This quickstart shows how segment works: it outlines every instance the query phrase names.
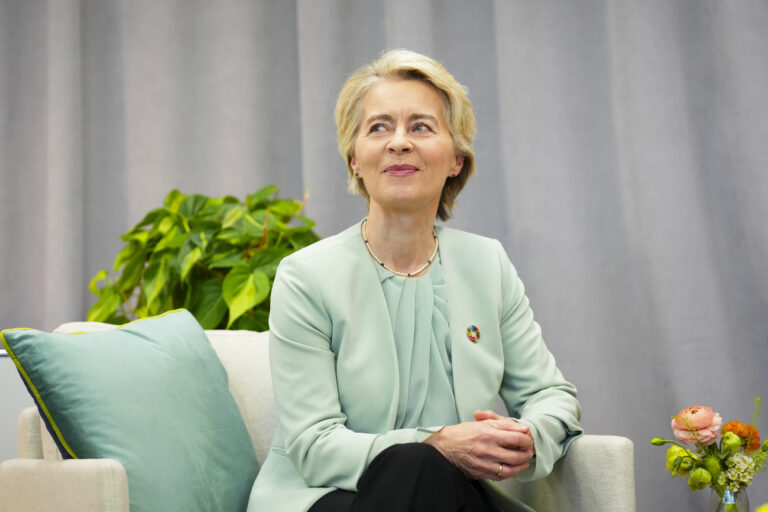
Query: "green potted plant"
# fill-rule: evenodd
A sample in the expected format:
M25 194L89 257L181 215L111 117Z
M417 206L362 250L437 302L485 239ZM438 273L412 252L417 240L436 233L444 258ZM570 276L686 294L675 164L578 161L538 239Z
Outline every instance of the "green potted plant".
M315 223L301 214L304 202L277 198L277 186L271 185L249 195L244 202L233 196L213 198L198 194L186 195L174 189L166 195L162 208L153 209L133 228L120 237L126 243L115 259L114 272L120 275L111 277L106 269L98 272L90 282L89 289L99 297L89 311L87 320L120 323L178 308L188 308L205 329L246 329L259 331L268 330L269 296L278 263L285 256L318 240L313 230Z

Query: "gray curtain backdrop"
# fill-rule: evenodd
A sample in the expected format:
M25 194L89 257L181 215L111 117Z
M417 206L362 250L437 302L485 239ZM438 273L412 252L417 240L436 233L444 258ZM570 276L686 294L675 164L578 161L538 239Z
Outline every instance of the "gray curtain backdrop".
M520 272L550 347L565 374L579 387L587 432L628 436L634 441L638 510L703 510L710 492L689 493L685 481L672 480L664 468L664 449L648 445L651 436L670 436L669 417L688 405L708 404L728 419L749 421L753 396L768 397L768 99L768 2L764 0L507 0L466 2L457 0L317 1L0 0L0 328L27 326L49 329L65 321L83 319L93 299L85 288L93 273L110 266L121 245L118 238L171 190L241 196L275 182L286 198L311 193L307 209L322 235L331 235L364 216L364 201L345 192L346 168L336 149L332 111L340 85L351 71L388 48L405 47L435 56L468 88L480 127L475 145L479 170L460 197L451 225L500 239ZM0 458L13 456L13 422L24 395L7 359L0 359L3 425ZM768 471L748 491L754 506L768 501Z

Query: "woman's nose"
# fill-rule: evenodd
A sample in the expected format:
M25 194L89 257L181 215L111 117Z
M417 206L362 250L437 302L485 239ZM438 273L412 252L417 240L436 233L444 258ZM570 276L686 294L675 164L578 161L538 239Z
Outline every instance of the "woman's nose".
M409 138L403 129L396 129L393 134L387 146L388 152L397 154L410 152L413 147Z

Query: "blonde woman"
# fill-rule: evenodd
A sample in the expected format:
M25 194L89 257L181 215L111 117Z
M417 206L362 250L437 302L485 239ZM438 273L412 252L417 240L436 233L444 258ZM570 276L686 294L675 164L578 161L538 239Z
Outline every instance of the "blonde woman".
M393 50L355 72L342 87L336 110L339 149L347 164L350 188L368 200L367 216L344 231L283 259L276 276L271 300L270 359L280 425L269 454L254 485L248 511L488 511L531 510L491 484L515 476L526 480L546 475L580 433L580 409L574 386L564 379L546 347L517 275L499 241L435 225L435 219L448 220L456 197L475 170L472 146L476 123L464 88L435 60L408 50ZM512 418L491 411L499 394Z

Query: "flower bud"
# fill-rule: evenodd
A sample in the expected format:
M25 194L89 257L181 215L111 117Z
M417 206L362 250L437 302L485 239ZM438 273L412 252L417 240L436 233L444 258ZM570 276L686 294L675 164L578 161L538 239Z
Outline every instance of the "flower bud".
M655 437L650 441L652 445L660 446L665 444L667 441L657 437Z
M722 471L722 467L720 459L717 456L711 455L703 458L703 463L705 468L710 474L713 482L717 482L717 480Z
M740 449L742 442L741 438L733 432L729 431L722 434L722 448L726 451L730 453L736 453Z
M690 470L692 469L694 462L695 461L690 458L686 457L682 461L680 465L679 471L682 476L683 476L687 475Z
M698 468L691 472L688 482L690 490L693 491L706 488L708 486L709 486L712 480L711 474L705 469L701 468Z
M674 463L678 457L684 457L687 455L686 451L682 448L675 445L671 445L667 451L666 458L666 467L668 471L674 471Z

